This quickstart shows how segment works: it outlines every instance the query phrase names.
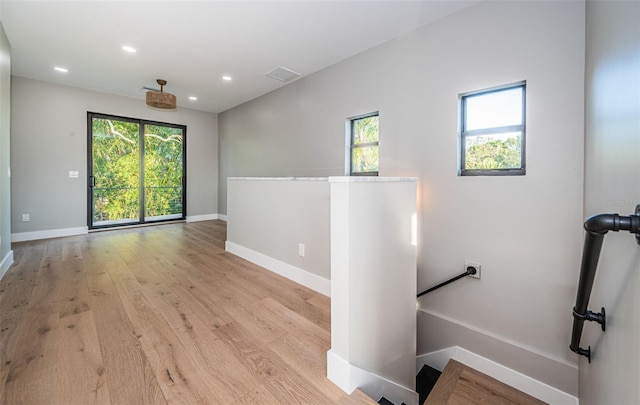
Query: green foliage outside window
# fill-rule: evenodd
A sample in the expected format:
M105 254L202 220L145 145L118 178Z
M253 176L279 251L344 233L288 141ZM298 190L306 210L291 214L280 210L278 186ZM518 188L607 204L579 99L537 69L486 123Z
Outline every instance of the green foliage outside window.
M465 169L472 170L479 169L483 170L498 169L512 169L521 167L521 145L519 136L510 137L504 140L500 139L493 139L489 137L480 136L472 143L468 137L465 158Z
M94 195L94 222L103 221L136 220L139 218L140 166L140 156L139 123L98 118L93 118L92 123L93 174L95 178ZM144 185L146 205L145 217L182 213L182 178L183 134L180 128L146 125L144 129Z
M351 173L374 173L379 171L379 115L371 116L352 120L352 133L351 162Z
M525 167L526 99L526 82L521 82L500 88L489 89L460 95L460 136L461 156L459 175L522 175L526 174Z

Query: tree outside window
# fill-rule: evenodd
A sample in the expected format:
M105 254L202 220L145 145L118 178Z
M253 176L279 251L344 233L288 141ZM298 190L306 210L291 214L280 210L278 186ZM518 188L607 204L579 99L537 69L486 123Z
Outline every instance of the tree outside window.
M351 119L350 132L351 143L350 150L350 175L372 175L377 176L379 168L379 117L378 112Z
M525 175L525 83L521 82L516 84L460 95L461 118L460 147L460 175Z

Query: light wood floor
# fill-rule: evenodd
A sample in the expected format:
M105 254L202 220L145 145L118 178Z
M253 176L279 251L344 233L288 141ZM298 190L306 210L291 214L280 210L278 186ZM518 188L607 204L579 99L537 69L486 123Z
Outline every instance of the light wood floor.
M330 347L330 302L328 298L223 251L227 227L220 220L93 233L89 235L13 244L15 262L0 283L0 404L237 404L375 404L360 392L348 397L326 378L326 352Z
M541 405L545 403L520 391L454 360L450 360L424 404L431 405Z

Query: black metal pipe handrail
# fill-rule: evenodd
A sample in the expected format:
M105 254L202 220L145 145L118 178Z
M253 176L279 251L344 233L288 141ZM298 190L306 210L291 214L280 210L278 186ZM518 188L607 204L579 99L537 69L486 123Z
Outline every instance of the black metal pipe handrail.
M583 329L584 321L594 321L600 324L603 331L606 331L606 313L603 307L600 313L595 313L587 309L594 281L599 258L603 244L604 238L608 231L616 231L624 230L635 234L640 245L640 204L636 208L635 214L627 217L616 214L600 214L588 218L583 227L586 231L583 250L581 266L575 305L572 312L574 318L570 348L574 352L591 360L591 350L590 346L586 349L580 347L580 342Z
M475 267L469 266L465 272L445 281L416 295L418 296L416 297L418 298L428 293L438 289L449 284L462 278L471 275L475 275L477 271Z

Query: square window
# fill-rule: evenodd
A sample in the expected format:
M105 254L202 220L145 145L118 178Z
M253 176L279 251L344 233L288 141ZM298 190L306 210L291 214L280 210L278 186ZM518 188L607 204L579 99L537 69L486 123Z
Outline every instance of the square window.
M349 156L350 167L349 171L351 175L372 175L377 176L379 168L379 117L378 112L350 119L350 132L349 136L350 140Z
M516 84L460 95L461 120L460 127L460 164L459 175L525 175L525 81Z

